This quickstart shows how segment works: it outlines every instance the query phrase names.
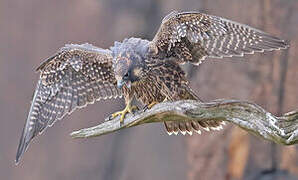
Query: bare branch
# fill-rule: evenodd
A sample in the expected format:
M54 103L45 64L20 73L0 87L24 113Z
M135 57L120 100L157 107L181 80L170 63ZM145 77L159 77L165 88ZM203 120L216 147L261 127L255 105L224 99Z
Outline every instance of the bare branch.
M298 141L298 113L297 111L284 114L283 116L277 117L266 111L256 104L248 102L235 100L217 100L207 103L203 103L191 100L183 100L185 101L170 102L166 102L155 105L153 108L146 111L141 111L137 112L133 115L130 114L126 116L124 123L120 125L119 118L114 118L116 119L106 121L103 123L94 127L79 130L71 133L72 138L84 138L98 136L116 131L125 128L147 123L170 121L194 120L198 121L219 120L230 122L244 129L249 132L268 140L279 144L288 145L296 144Z

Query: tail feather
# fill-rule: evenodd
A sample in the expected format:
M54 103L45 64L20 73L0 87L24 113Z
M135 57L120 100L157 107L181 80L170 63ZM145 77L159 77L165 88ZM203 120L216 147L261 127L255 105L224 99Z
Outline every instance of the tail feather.
M187 133L191 135L194 132L198 132L196 133L201 134L201 128L207 131L214 130L218 130L222 129L222 125L224 125L224 123L223 121L213 120L209 119L211 120L199 121L194 121L176 122L172 121L164 122L166 129L167 133L170 135L174 134L173 133L177 135L180 130L180 133L184 135ZM189 99L193 99L201 101L199 97L194 93L190 87L186 87L186 91L184 91L183 98Z
M192 129L191 122L185 122L186 130L189 134L192 133Z
M179 131L183 134L187 133L186 132L186 123L180 122L178 123L179 129Z
M172 136L173 132L176 136L178 133L179 132L184 135L187 133L192 136L193 132L198 132L196 133L201 134L201 128L207 131L214 130L220 130L224 128L222 126L226 124L221 121L209 120L207 121L201 122L203 121L197 122L199 121L183 122L173 122L167 121L169 122L164 122L166 129L167 133Z
M191 121L191 125L193 129L197 131L201 129L198 128L200 127L198 123L199 122L193 121Z

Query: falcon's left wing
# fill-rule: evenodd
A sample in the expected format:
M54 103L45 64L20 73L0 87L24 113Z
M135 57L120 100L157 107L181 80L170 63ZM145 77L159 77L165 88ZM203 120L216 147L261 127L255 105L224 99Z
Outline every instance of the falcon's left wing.
M36 135L41 133L45 128L52 125L57 120L62 119L65 115L70 113L77 108L85 107L87 104L94 103L94 101L103 99L121 97L122 93L116 86L116 80L114 76L112 65L112 59L111 51L98 48L89 44L77 45L71 44L62 48L53 56L49 58L37 68L40 72L40 77L33 98L30 109L18 148L16 159L17 163L24 152L25 152L30 142Z
M259 30L227 19L197 12L183 12L181 13L173 12L165 17L157 33L151 43L156 50L159 59L170 58L172 57L180 63L190 62L196 64L200 64L202 60L208 57L214 57L218 58L236 56L242 56L245 54L251 54L255 52L262 52L265 50L269 51L278 49L287 48L288 44L284 41Z

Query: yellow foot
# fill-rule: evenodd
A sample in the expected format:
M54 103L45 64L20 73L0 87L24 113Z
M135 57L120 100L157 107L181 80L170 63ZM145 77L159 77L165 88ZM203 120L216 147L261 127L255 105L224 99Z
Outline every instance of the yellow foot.
M134 110L138 110L139 109L135 106L131 106L130 104L128 105L127 105L123 111L119 111L112 114L112 118L114 118L120 115L121 115L120 119L120 123L123 123L124 121L125 115L128 113L133 113Z

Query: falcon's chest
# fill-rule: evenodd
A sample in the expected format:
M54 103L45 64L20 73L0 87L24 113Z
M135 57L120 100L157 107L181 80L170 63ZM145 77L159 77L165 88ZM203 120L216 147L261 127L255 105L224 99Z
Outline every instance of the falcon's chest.
M165 98L165 97L161 91L160 88L156 82L147 80L149 81L144 81L136 82L136 83L132 85L130 89L125 86L123 88L123 93L126 95L130 95L128 96L133 97L133 95L136 99L144 104L149 104L155 101L156 102L162 102Z

